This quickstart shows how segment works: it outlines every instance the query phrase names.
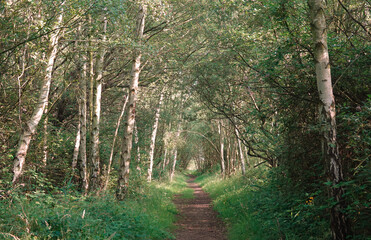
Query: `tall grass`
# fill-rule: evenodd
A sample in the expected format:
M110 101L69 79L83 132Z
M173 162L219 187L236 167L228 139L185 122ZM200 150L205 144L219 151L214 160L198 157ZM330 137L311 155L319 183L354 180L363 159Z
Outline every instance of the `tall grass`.
M271 176L261 169L250 169L245 177L238 175L223 180L218 176L212 173L206 174L201 176L196 179L210 195L213 200L214 207L220 214L229 227L229 239L234 240L240 240L247 239L251 240L280 239L329 239L328 225L323 215L323 209L314 204L315 199L308 195L297 189L293 189L282 194L282 188L295 186L293 184L278 182Z
M175 239L171 232L177 211L172 201L173 195L187 193L184 175L178 175L173 183L160 183L154 182L150 184L144 182L137 194L121 202L116 201L112 193L108 193L98 196L91 196L83 197L78 194L70 193L66 194L62 192L50 194L40 191L36 191L26 194L22 193L14 194L0 201L0 239L121 239L131 239L135 240L148 239Z

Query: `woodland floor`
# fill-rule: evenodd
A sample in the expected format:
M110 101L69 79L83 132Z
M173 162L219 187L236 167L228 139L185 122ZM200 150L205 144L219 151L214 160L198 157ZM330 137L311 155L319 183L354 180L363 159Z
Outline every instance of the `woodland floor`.
M211 200L207 193L205 193L199 185L194 182L195 178L194 176L188 176L191 177L187 180L188 186L194 190L194 199L185 199L180 196L176 197L174 201L179 211L178 219L176 225L178 227L175 232L176 240L226 240L226 232L225 225L217 215L217 213L212 209Z

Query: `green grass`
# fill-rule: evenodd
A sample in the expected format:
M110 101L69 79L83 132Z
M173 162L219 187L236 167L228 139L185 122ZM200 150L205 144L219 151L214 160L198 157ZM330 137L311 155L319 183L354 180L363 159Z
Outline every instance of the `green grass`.
M170 182L165 182L158 184L158 187L170 191L173 195L177 195L181 197L186 199L190 199L194 198L193 191L193 190L187 187L187 182L185 181L189 178L184 174L180 173L176 175L175 174L173 182L169 183Z
M131 239L135 240L148 239L174 239L171 233L177 212L172 200L176 194L188 198L193 196L192 190L188 189L185 181L187 177L183 175L177 175L172 183L160 183L155 181L149 184L143 182L136 194L121 202L116 201L113 194L109 193L98 196L83 197L78 194L62 194L62 192L51 194L47 194L40 191L35 191L26 195L22 193L14 194L6 199L0 200L0 239L117 239Z
M250 169L245 177L238 175L222 180L220 176L214 173L210 173L199 176L196 180L210 195L213 200L214 209L219 212L221 216L228 226L228 236L230 240L241 240L245 239L254 240L260 240L279 239L283 237L288 240L291 239L330 239L328 224L321 214L324 210L314 204L307 204L306 201L309 198L304 195L289 193L283 195L280 189L285 183L277 183L262 170L256 169ZM297 188L296 190L291 192L298 192Z

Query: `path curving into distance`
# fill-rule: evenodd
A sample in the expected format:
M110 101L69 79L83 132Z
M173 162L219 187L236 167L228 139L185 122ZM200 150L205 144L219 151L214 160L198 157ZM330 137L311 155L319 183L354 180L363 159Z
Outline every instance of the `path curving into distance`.
M224 224L218 216L216 212L212 209L211 200L208 194L204 192L198 184L194 182L195 178L194 176L188 176L191 177L187 180L188 186L194 190L194 199L182 199L181 197L177 197L174 202L179 212L178 219L176 223L177 229L175 232L176 240L227 240L226 235L226 229Z

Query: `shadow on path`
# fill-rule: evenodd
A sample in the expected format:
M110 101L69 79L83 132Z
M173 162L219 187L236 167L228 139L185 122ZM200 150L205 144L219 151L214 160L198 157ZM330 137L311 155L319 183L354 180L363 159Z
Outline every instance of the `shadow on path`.
M178 227L175 232L176 240L226 240L225 232L226 232L224 224L218 217L216 212L212 209L210 197L202 189L197 183L194 183L196 176L189 175L190 178L187 180L188 186L194 190L194 199L182 199L181 197L177 197L174 201L179 211L178 219L176 225Z

